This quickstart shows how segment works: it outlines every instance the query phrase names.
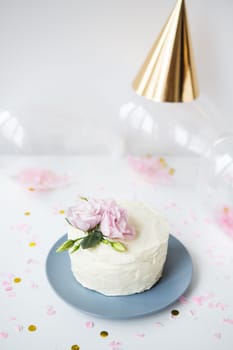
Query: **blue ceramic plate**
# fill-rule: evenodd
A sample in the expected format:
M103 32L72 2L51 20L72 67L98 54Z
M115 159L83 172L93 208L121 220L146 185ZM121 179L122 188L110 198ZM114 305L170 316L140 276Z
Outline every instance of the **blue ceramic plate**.
M46 267L47 276L50 283L55 292L65 301L81 311L100 317L115 319L122 319L131 318L148 315L158 311L166 307L175 301L183 294L190 284L192 276L192 263L191 258L188 252L181 242L171 235L169 239L167 259L165 265L163 275L159 282L149 290L142 293L126 296L109 297L83 287L77 282L73 276L70 266L70 260L67 252L60 253L56 253L56 249L66 240L66 235L57 241L50 251L47 258Z

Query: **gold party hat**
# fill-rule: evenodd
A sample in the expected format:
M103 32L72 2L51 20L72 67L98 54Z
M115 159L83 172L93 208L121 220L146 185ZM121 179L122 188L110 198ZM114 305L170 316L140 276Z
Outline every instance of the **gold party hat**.
M193 100L198 96L199 92L190 36L189 31L185 4L185 0L178 0L171 14L142 66L133 83L134 90L140 95L158 102L188 102Z

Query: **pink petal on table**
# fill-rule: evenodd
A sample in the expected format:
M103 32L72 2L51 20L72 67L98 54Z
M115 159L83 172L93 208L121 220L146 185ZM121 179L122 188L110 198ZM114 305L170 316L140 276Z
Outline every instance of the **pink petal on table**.
M47 315L52 316L56 314L56 311L52 305L49 305L47 308L47 312L46 310Z
M22 332L24 328L23 325L18 325L14 328L19 332Z
M8 333L4 332L0 332L0 338L5 339L8 337Z
M182 295L179 299L179 302L184 305L188 303L190 301L186 300L188 299L183 296Z
M223 319L224 323L227 323L233 325L233 319L227 318L225 318Z
M94 322L90 321L87 321L85 324L86 328L93 328L94 326Z
M109 346L119 346L122 344L118 341L114 341L116 340L112 341L113 342L109 343Z
M221 332L216 332L215 331L214 336L216 339L221 339L222 337L222 336Z
M139 333L138 332L137 337L144 338L145 336L145 334L143 333Z

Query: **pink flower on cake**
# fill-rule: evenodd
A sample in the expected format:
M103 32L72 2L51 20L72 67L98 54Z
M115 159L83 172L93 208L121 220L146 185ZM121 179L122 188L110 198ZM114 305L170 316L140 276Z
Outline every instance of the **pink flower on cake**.
M105 209L102 217L100 225L100 229L104 236L106 236L110 238L130 239L134 238L135 234L135 232L134 228L129 225L128 222L128 218L126 210L118 206L116 202L115 201L111 201Z
M97 226L100 222L103 214L104 209L103 208L103 201L100 201L93 199L86 200L80 199L76 205L69 208L67 213L67 217L70 223L75 227L81 230L86 231L92 229Z

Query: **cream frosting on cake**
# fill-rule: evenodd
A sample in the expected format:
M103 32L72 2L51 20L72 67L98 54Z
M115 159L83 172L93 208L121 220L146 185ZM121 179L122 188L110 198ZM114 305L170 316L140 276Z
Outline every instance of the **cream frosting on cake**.
M168 226L166 222L157 212L140 202L127 201L119 203L121 207L127 209L129 224L135 227L136 233L135 239L122 241L127 249L125 252L119 253L106 244L100 244L94 248L84 249L80 249L73 253L69 253L72 271L77 281L85 287L109 296L128 295L142 292L150 288L159 280L162 275L164 264L166 259L169 234ZM83 231L68 225L68 239L75 239L83 236Z

